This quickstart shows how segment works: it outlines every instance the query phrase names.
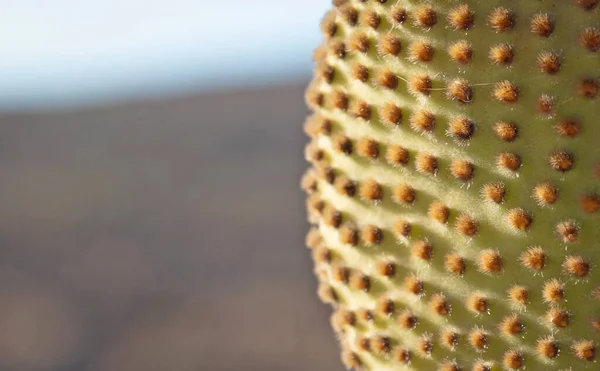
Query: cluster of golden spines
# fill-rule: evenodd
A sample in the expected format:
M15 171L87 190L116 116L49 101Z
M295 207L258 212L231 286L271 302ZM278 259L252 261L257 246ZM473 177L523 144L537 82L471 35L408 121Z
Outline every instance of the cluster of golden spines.
M383 185L372 178L356 181L345 175L335 176L334 170L321 163L320 156L309 156L309 160L320 159L314 162L318 170L309 172L303 181L305 189L310 190L317 180L317 176L321 173L326 181L332 184L341 195L352 197L358 197L369 202L379 202L389 197L392 202L407 206L413 205L418 200L418 191L409 184L403 183L391 187L391 194L387 196ZM554 228L558 239L565 243L577 242L581 227L573 220L568 219L559 221ZM521 231L527 231L534 220L529 212L520 208L514 208L507 211L506 217L512 227ZM465 236L471 237L477 234L479 227L478 221L466 213L459 213L456 217L453 226L456 231ZM541 204L551 204L555 202L558 196L558 189L549 183L542 183L534 187L534 198ZM450 209L440 201L434 201L428 207L428 214L432 220L445 224L449 221ZM357 144L357 151L360 155L371 158L379 157L379 145L373 139L364 138ZM504 197L505 189L501 183L492 183L484 186L482 194L492 202L501 202ZM472 163L454 162L451 166L451 172L456 175L460 174L462 179L470 178L473 173ZM430 158L421 153L416 156L415 162L418 170L426 172L437 171L437 165L431 165ZM582 206L586 212L594 212L598 210L599 199L597 195L587 195L582 200ZM344 137L334 143L341 153L351 153L352 144L348 144L348 139ZM407 160L410 156L404 148L391 147L395 153L386 157L396 160L400 157ZM399 233L405 237L405 230ZM398 150L403 152L398 155Z
M338 74L344 73L336 63L327 64L325 56L336 59L375 51L385 58L402 58L415 63L430 63L441 54L427 39L403 40L393 28L374 38L371 30L386 28L386 22L396 26L407 23L424 30L441 26L445 19L450 30L470 30L480 22L468 5L458 5L445 15L428 5L418 5L412 10L393 4L384 12L355 5L350 1L337 1L337 9L325 18L322 26L328 40L318 59L316 83L307 91L307 102L317 113L306 122L305 131L313 138L328 136L338 154L378 161L393 167L412 169L427 176L440 176L443 171L457 180L469 184L477 174L476 164L466 159L455 159L445 168L434 154L394 143L383 143L371 137L350 138L340 129L334 119L325 118L324 111L335 111L372 124L378 122L391 129L404 128L433 139L441 123L445 124L445 133L458 145L466 145L477 136L477 124L464 114L447 119L426 109L415 109L390 101L379 106L352 96L336 83ZM315 167L303 178L303 188L312 195L308 199L309 218L337 229L341 244L353 246L378 246L392 236L409 246L408 251L413 259L431 264L437 246L425 238L414 238L411 222L399 217L390 230L373 224L361 225L319 198L316 192L321 181L331 184L339 194L376 205L387 202L413 208L421 201L420 189L408 183L382 184L375 178L353 179L331 167L327 160L328 153L312 143L305 154ZM438 337L423 333L417 347L408 347L398 339L385 335L359 336L354 344L344 351L343 361L350 367L361 367L361 352L382 354L398 363L409 363L413 355L429 357L436 346L454 349L464 343L485 355L492 333L499 331L506 336L516 336L527 329L517 313L509 313L499 322L496 329L443 329ZM568 292L567 280L588 280L592 267L591 262L575 253L562 258L540 246L529 246L519 256L517 264L537 275L542 275L549 258L561 259L563 277L546 279L540 292L536 294L548 307L543 320L555 331L583 318L572 318L572 313L563 308ZM406 92L415 97L427 99L437 90L443 89L447 98L461 106L470 104L480 94L478 86L463 78L451 79L438 89L435 75L421 72L403 78L385 64L376 68L359 61L348 62L349 83L369 84L378 89L398 91L406 84ZM389 257L376 261L374 272L367 274L360 268L345 266L323 242L317 230L313 229L307 238L318 266L327 266L319 291L322 299L335 305L341 300L336 290L339 284L363 292L369 292L373 282L384 279L398 279L401 273L400 263ZM374 317L393 318L402 330L418 329L419 317L384 295L376 301L373 308L350 310L339 307L334 316L334 329L343 332L346 328L371 323ZM512 261L504 261L501 250L485 249L473 259L468 259L453 251L444 251L444 269L453 277L462 277L469 268L486 275L500 275ZM519 126L512 121L498 120L490 125L493 135L507 148L493 159L501 171L519 174L524 160L509 145L519 139ZM448 227L464 237L475 237L480 231L480 224L473 215L452 210L440 200L427 204L427 215L432 221ZM575 340L568 345L549 336L537 340L535 349L538 355L551 359L569 351L582 360L595 360L596 343L588 339ZM534 108L538 114L553 120L552 130L559 138L578 138L582 129L581 121L570 117L555 117L556 98L542 93ZM498 7L480 21L498 33L510 32L517 22L525 21L507 8ZM529 192L540 208L551 208L561 198L559 184L541 179ZM543 50L533 60L542 75L559 76L566 57L555 50ZM509 108L520 102L521 93L517 82L502 80L492 85L491 97ZM495 43L487 52L490 64L511 67L520 57L511 43ZM505 220L516 232L527 233L534 222L532 210L515 207L505 211ZM556 222L553 228L558 241L565 244L578 242L582 227L575 219L566 218ZM530 31L540 38L552 37L556 27L554 19L547 13L538 13L528 19ZM559 149L547 155L547 167L565 174L574 167L576 158L568 149ZM451 60L462 65L470 65L473 57L473 46L465 40L458 40L447 46L446 52ZM485 202L504 204L508 182L492 181L482 186L480 193ZM530 287L515 284L507 290L506 297L517 312L530 306ZM462 300L467 310L483 315L494 307L494 301L483 294L476 293ZM428 309L440 316L451 316L450 297L440 292L429 292ZM588 27L581 30L578 42L587 52L596 53L600 48L600 28ZM575 93L587 99L595 99L600 88L598 79L583 75L575 87ZM426 283L409 270L401 281L407 292L426 300ZM530 355L518 349L507 349L501 361L506 369L521 369ZM581 195L578 200L582 213L591 214L600 210L600 197L592 192ZM440 370L461 370L461 366L453 360L440 364ZM598 0L576 0L583 10L594 9ZM482 360L475 363L473 370L488 370L492 367ZM345 40L335 37L341 27L346 27ZM600 329L600 319L592 319L592 327Z
M464 343L468 347L484 355L488 348L491 337L490 333L479 327L475 327L463 333L453 328L446 328L441 331L439 338L435 338L430 334L421 334L414 348L409 348L399 340L383 335L357 336L355 346L359 351L387 355L394 361L401 364L407 364L415 356L428 358L436 346L454 351ZM345 309L339 309L332 315L332 325L336 331L343 333L350 328L372 323L374 318L374 313L369 310L361 310L353 311ZM386 318L393 316L392 320L396 321L400 327L406 330L412 330L418 326L419 320L410 310L394 311L393 303L383 300L379 309ZM552 359L558 356L562 345L552 336L540 337L536 342L535 348L538 355L548 359ZM517 314L512 314L503 318L499 326L500 331L506 336L514 336L524 331L524 327ZM589 340L580 340L572 343L571 348L577 357L584 360L592 360L596 351L594 342ZM509 349L503 354L502 364L509 369L519 369L524 364L525 358L524 354L517 349ZM462 369L456 361L443 361L440 366L440 370ZM352 363L347 366L355 366L360 365L360 354L347 350L343 354L352 354ZM487 365L485 361L479 360L474 363L475 368ZM436 310L444 304L434 306Z
M371 160L381 160L393 167L408 167L412 161L415 170L419 173L436 176L440 170L438 158L427 151L413 153L403 146L395 144L385 145L370 137L362 137L355 141L342 134L332 135L333 148L341 154L348 155L356 154L361 157ZM373 179L364 180L362 184L343 176L333 182L337 189L348 196L354 196L357 189L360 197L365 200L382 201L384 197L384 187ZM556 203L559 197L559 188L550 182L539 182L531 191L532 197L541 207L550 206ZM475 177L476 166L468 160L454 159L447 168L454 179L469 183ZM507 211L506 222L517 231L527 232L533 222L533 215L528 211L521 208L514 208ZM557 238L565 244L578 241L580 230L578 223L570 219L557 221L554 230ZM399 204L410 205L417 200L418 192L408 184L392 185L391 200ZM500 204L504 201L507 190L503 182L489 182L482 187L481 195L485 201ZM600 196L594 193L585 193L578 200L583 213L590 214L600 211ZM500 167L516 171L520 166L520 157L512 152L501 152L496 159ZM473 124L463 116L450 121L450 131L463 138L469 136L463 134L471 132ZM431 124L426 111L418 111L411 121L411 126L423 131ZM476 227L468 227L477 221L468 221L464 216L457 219L457 230L471 236L476 233ZM309 143L306 152L307 158L319 165L323 160L323 151ZM384 106L387 112L394 109L390 105ZM307 125L313 125L314 116ZM401 114L396 110L393 118ZM554 155L560 156L561 152Z
M355 181L344 175L335 176L333 169L319 163L320 155L313 155L308 157L312 160L319 159L315 164L318 170L307 173L302 186L308 191L314 190L319 174L329 183L333 184L335 188L340 194L350 197L358 196L364 200L378 202L384 200L386 193L383 186L374 179L370 178L360 181ZM403 183L392 187L390 198L394 203L410 206L415 203L418 197L418 191L409 184ZM555 225L555 231L559 239L563 242L568 243L577 241L580 231L578 224L572 220L562 220ZM478 222L472 216L459 212L453 226L456 231L465 236L471 237L478 233ZM526 211L520 208L513 208L507 212L507 219L514 228L523 231L527 231L532 222L532 216ZM555 202L558 194L556 188L547 182L535 186L534 198L541 204L551 204ZM433 220L445 225L448 221L450 212L449 208L439 201L433 201L428 208L428 215ZM495 202L501 202L504 196L504 186L500 183L494 183L484 186L483 191L484 196ZM372 139L363 139L358 146L358 152L367 157L377 157L379 150L377 145ZM341 222L341 217L339 213L332 213L325 209L314 206L314 199L310 197L311 209L324 212L330 225L338 227ZM582 200L582 206L586 212L595 212L598 208L598 195L587 195ZM464 174L463 178L467 178L467 174L473 174L468 162L459 166L453 163L452 172ZM527 262L538 255L532 253L542 254L540 249L528 251L521 257L523 262ZM404 148L394 148L394 156L388 156L394 159L403 158L408 158L411 156L398 154L399 149L402 153ZM406 226L401 226L396 234L406 237ZM346 153L346 141L339 141L340 151ZM421 165L422 171L428 167L433 168L433 165ZM420 159L424 162L430 159L426 157ZM417 154L417 163L421 154ZM528 264L533 267L534 263Z
M375 107L359 99L353 99L339 89L333 89L328 95L328 100L324 95L309 89L307 97L310 103L324 104L325 99L330 101L330 108L339 109L358 119L368 121L372 119L373 113L377 112L379 119L383 125L393 128L399 127L408 121L408 126L416 133L432 135L439 124L440 117L426 109L415 110L407 115L406 109L392 102L388 102L379 107ZM352 140L342 134L334 137L335 148L346 154L352 154L354 147L360 156L376 159L383 156L391 166L406 166L411 158L406 148L399 145L389 144L386 151L380 151L381 144L371 138L358 138L355 146ZM468 143L476 132L476 124L463 114L446 120L446 134L459 143ZM548 155L547 166L556 171L563 173L570 171L575 165L575 156L567 149L558 149ZM511 151L505 151L497 154L495 161L499 169L512 173L519 174L523 161L519 154ZM492 124L492 131L498 139L507 143L514 142L518 137L519 130L516 124L501 120ZM456 159L450 163L449 172L454 178L464 181L471 181L475 174L475 165L467 160ZM439 169L438 160L433 154L422 152L414 155L414 165L417 171L426 174L436 175ZM570 118L557 119L554 129L559 136L572 138L578 135L582 126L577 120ZM461 102L468 102L473 94L464 80L458 79L449 83L449 94ZM416 75L408 80L408 91L414 94L428 94L431 90L431 79L425 75ZM558 189L550 184L540 184L554 189L553 196L538 186L531 192L541 206L553 204L558 199ZM582 195L579 201L584 212L591 213L600 210L600 197L594 193ZM502 198L497 195L497 182L483 186L482 194L485 199L497 203L504 201L505 190L502 191ZM377 78L380 84L390 87L398 85L398 78L387 68ZM367 67L360 65L354 65L352 75L358 80L367 80L369 75ZM544 94L537 103L541 111L547 112L552 104L552 98ZM333 70L329 67L319 67L318 76L322 76L325 82L333 81ZM517 219L508 216L508 221L518 230L526 230L531 223L516 224ZM511 83L505 81L497 84L505 97L512 88ZM318 119L312 118L307 124L307 131L311 135L319 135L313 121ZM329 135L331 131L331 123L323 125L329 128L324 134ZM547 201L544 196L551 196Z
M422 299L426 298L426 283L413 273L407 271L401 279L402 269L392 258L383 258L375 262L375 270L369 275L356 268L351 268L337 261L331 249L327 248L320 236L318 229L312 229L307 238L307 244L312 248L317 270L323 266L329 266L329 274L320 287L319 294L324 301L336 304L339 299L333 286L325 282L340 284L361 292L369 292L372 280L399 279L407 293ZM400 328L406 330L417 329L419 322L419 317L384 294L375 301L374 308L355 311L339 308L335 314L334 329L343 332L345 327L355 327L362 321L370 324L376 316L393 319ZM549 306L544 318L548 324L557 330L568 326L572 321L570 313L561 307L567 295L564 282L555 278L545 281L540 295ZM482 251L475 261L469 262L454 251L444 256L444 266L448 273L459 277L463 275L471 262L483 274L500 274L504 269L504 262L499 252L491 249ZM361 229L354 222L337 220L334 224L338 230L341 243L355 247L361 245L379 245L383 242L384 230L373 225L366 225ZM490 344L489 333L482 328L477 327L463 334L456 330L443 329L440 333L438 345L454 350L462 342L480 352L485 352ZM386 346L381 345L382 337L367 338L363 336L359 340L358 347L361 351L390 354L403 353L405 361L410 359L411 350L396 339L384 337ZM547 253L542 247L532 246L520 255L519 264L535 273L542 273L549 258ZM563 263L565 277L584 278L590 273L591 264L579 256L567 256ZM504 336L515 336L525 331L525 326L516 312L505 316L498 325L498 329ZM451 315L452 307L447 296L439 292L432 292L428 299L428 307L434 314L444 317ZM476 293L463 300L467 309L478 314L486 314L494 304L484 294ZM536 347L538 354L550 359L556 357L564 346L552 337L543 337L537 340ZM593 360L596 348L593 341L585 339L573 342L570 347L576 356L584 360ZM529 304L529 288L521 286L513 286L507 292L507 299L517 307L525 308ZM416 240L410 246L411 253L415 258L426 261L432 258L433 245L425 240ZM423 335L416 353L427 358L436 341L433 337ZM504 356L505 365L515 364L518 354L522 363L523 355L519 350L509 349ZM410 237L411 227L400 221L403 238ZM444 215L446 211L444 205L435 205L431 214ZM596 295L600 298L600 287ZM599 322L593 319L592 325ZM323 211L328 208L324 204Z

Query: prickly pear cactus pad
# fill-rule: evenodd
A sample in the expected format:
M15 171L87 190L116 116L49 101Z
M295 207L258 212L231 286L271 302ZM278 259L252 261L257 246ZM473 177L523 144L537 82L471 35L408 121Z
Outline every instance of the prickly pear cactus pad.
M321 24L324 42L315 50L315 73L305 97L313 112L303 127L310 139L304 154L312 166L302 178L311 228L306 239L314 258L319 297L333 306L332 325L338 336L345 366L363 370L573 370L600 370L600 113L600 0L429 0L337 0Z

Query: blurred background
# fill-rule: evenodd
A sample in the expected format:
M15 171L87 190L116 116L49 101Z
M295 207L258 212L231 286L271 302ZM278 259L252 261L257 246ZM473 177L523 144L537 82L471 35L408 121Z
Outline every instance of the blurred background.
M226 0L0 0L0 355L0 371L168 371L341 370L337 348L328 320L329 310L318 301L309 254L304 245L305 222L303 198L298 185L304 167L302 122L307 113L302 95L310 77L312 50L320 41L319 22L330 0Z

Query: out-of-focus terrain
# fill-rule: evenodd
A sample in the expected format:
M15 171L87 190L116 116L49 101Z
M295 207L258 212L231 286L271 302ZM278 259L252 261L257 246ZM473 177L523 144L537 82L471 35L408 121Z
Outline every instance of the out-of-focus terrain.
M329 309L318 302L309 254L303 244L305 230L303 197L297 186L304 167L302 122L306 113L302 98L305 83L292 86L205 95L68 112L3 115L0 121L0 371L259 371L341 370L338 349L328 323Z

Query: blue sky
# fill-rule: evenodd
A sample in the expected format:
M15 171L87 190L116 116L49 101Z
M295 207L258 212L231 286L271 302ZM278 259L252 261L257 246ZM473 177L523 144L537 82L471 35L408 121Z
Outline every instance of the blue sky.
M311 51L320 41L319 22L331 0L244 0L11 0L3 0L0 18L0 107L15 108L92 103L126 97L158 94L186 90L203 90L235 84L246 85L298 78L307 75L311 65Z

